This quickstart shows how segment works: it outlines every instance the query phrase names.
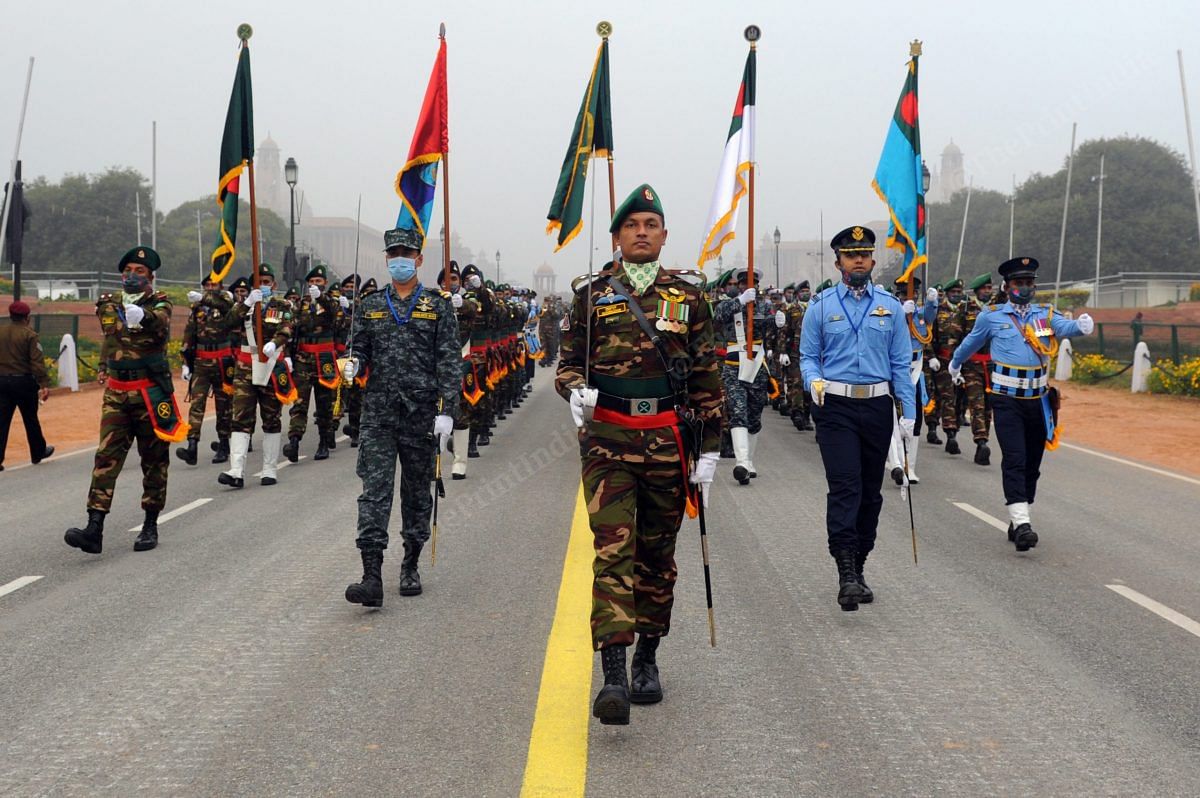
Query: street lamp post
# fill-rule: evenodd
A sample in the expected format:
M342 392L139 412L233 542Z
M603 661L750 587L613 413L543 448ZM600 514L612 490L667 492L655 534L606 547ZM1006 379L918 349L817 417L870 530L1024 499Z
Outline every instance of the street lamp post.
M780 278L780 271L779 248L781 240L781 234L779 228L776 227L773 234L773 239L775 247L775 254L776 288L778 289L781 283Z
M500 266L501 254L498 249L495 254L497 269L497 284L499 284L501 279L501 273Z
M1010 221L1009 240L1008 257L1012 260L1013 254L1013 247L1015 223L1015 210L1016 194L1015 173L1013 176L1013 189L1009 199L1010 211Z
M284 257L284 282L286 291L299 276L295 274L296 268L295 239L295 187L298 181L298 164L294 158L289 157L285 163L284 172L286 182L289 186L290 199L289 220L289 244Z
M1095 286L1092 300L1094 307L1098 307L1100 284L1101 244L1102 228L1103 190L1106 175L1104 171L1105 156L1102 152L1100 160L1100 174L1095 176L1090 179L1098 184L1097 234L1096 239L1096 257Z
M929 262L928 258L929 246L929 226L928 205L926 201L925 206L926 210L925 221L926 253L926 259L923 278L926 287L930 286L929 279ZM931 183L931 174L926 163L922 158L921 166L922 192L923 197L927 198Z

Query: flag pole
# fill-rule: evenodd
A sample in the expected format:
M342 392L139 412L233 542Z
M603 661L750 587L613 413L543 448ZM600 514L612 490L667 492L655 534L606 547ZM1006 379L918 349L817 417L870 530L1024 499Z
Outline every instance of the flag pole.
M260 284L260 257L257 218L255 186L255 177L253 157L246 160L248 173L252 255L252 288L257 289ZM259 362L266 362L263 352L262 309L261 303L256 303L253 310L255 338ZM238 27L238 35L242 42L242 47L248 49L248 40L252 34L252 30L249 25L244 24Z
M448 156L448 145L442 149L443 183L443 210L445 233L443 244L443 274L442 285L445 291L450 289L450 249L451 235L450 212L450 188ZM445 23L440 23L439 32L439 39L444 42L446 33Z
M752 158L749 169L748 192L748 231L747 235L748 255L748 288L755 288L754 254L755 182L755 163ZM752 362L755 356L753 347L754 337L754 314L757 302L751 302L746 305L747 310L746 355L748 360ZM761 36L761 31L755 24L746 28L744 35L749 43L751 52L756 51L756 42Z
M912 60L914 73L918 70L918 60L922 52L922 41L914 39L910 44L910 56ZM907 300L912 300L915 296L913 275L910 275L906 283L905 291ZM923 192L923 175L918 173L916 183L918 198L918 208L924 199ZM919 113L914 123L918 126L916 135L919 143ZM920 158L921 153L917 152L918 163L923 163ZM914 259L918 256L918 252L913 251L912 255ZM916 230L912 234L919 237L920 231ZM928 280L928 272L926 268L926 280ZM904 269L906 265L902 263L901 268ZM924 287L928 290L928 284ZM907 464L905 468L907 474Z

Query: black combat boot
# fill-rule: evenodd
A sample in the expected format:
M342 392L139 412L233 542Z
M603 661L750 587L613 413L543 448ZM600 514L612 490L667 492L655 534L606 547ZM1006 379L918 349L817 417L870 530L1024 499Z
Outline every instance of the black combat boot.
M990 465L990 449L986 441L976 440L976 449L974 457L974 462L979 465L984 466Z
M946 453L952 455L957 455L961 454L961 450L956 438L957 430L949 429L946 432L947 438L945 448Z
M365 607L382 607L384 594L382 576L383 551L379 549L362 549L361 554L363 566L363 576L361 582L349 585L345 591L345 597L348 602L361 605Z
M318 430L318 446L313 459L317 461L328 459L329 455L329 449L327 443L327 437L324 431Z
M289 462L294 463L298 462L299 452L300 436L293 436L289 435L288 442L282 448L282 452Z
M331 450L337 449L336 430L331 428L322 433L326 438L327 447Z
M1039 540L1038 536L1029 523L1023 523L1013 528L1010 523L1010 531L1009 535L1010 539L1014 544L1017 552L1025 552L1037 546Z
M159 511L157 510L146 509L144 520L141 530L134 543L134 551L145 551L153 549L157 546L158 538L158 528L157 524Z
M212 464L222 464L228 462L230 453L229 440L229 436L219 436L218 440L215 444L215 454L212 460Z
M188 464L193 466L197 464L198 456L198 439L187 438L186 447L178 447L175 451L176 456Z
M638 639L631 665L631 677L630 702L641 704L651 704L660 702L664 698L656 659L656 652L662 637L649 637L642 633Z
M104 522L106 512L88 508L88 523L84 529L71 528L66 531L64 539L68 545L77 548L86 553L95 554L101 553Z
M604 676L604 684L594 700L592 714L604 725L629 725L630 698L626 667L626 647L622 645L612 645L601 649L601 659Z
M927 442L933 445L941 445L943 442L939 436L937 430L937 426L934 424L929 424L926 437Z
M863 600L863 588L859 582L856 567L857 554L854 550L842 549L833 552L839 575L839 592L837 598L838 603L843 611L857 611L859 603Z
M404 555L401 565L399 585L399 595L404 596L415 596L422 594L422 587L418 567L419 556L423 547L423 543L404 541Z
M865 581L863 574L864 566L868 556L868 553L857 553L855 562L856 566L856 573L858 582L862 589L863 594L860 603L872 603L874 599L873 591Z
M490 432L486 429L479 431L478 440L478 446L482 447L490 445Z
M467 458L478 458L481 456L478 450L478 440L480 436L479 432L475 430L471 430L469 433Z

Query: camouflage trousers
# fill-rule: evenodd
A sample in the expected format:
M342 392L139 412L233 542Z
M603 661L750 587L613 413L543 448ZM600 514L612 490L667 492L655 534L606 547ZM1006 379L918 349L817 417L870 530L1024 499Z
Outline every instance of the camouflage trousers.
M941 364L939 371L935 373L930 369L927 356L922 369L925 380L926 389L932 402L930 409L924 413L925 424L927 429L935 429L939 424L941 400L941 392L937 380L939 374L946 371L945 364Z
M593 646L596 650L611 645L632 645L635 641L635 633L664 637L669 631L677 571L674 556L677 535L684 515L685 500L679 463L657 462L641 464L595 455L583 457L582 482L595 548L591 622ZM675 449L669 429L662 433L671 438L670 449Z
M762 412L766 404L769 387L769 374L765 367L759 370L752 385L738 380L738 367L729 365L721 365L721 375L724 388L726 413L729 419L729 428L745 427L750 434L757 434L761 429Z
M355 382L348 386L344 384L341 389L341 406L338 414L334 419L334 427L336 427L343 417L347 417L347 424L350 436L357 436L359 433L363 403L364 389Z
M430 413L427 425L410 419L384 419L366 416L361 427L356 472L362 482L362 492L358 498L357 545L359 549L386 549L389 541L388 531L395 492L395 473L398 461L401 468L401 534L404 540L423 543L429 539L433 502L431 486L433 480L436 448L431 434L416 435L414 429L429 430L434 419Z
M200 440L201 428L209 394L213 395L217 415L216 422L216 430L219 437L228 437L232 430L232 397L223 391L222 384L221 366L219 361L205 361L198 358L191 383L191 401L188 414L190 428L188 436L189 440Z
M989 437L991 411L987 401L985 368L983 363L968 361L962 364L963 385L972 431L973 441L986 441ZM942 428L946 430L958 430L957 403L957 393L946 368L935 374Z
M791 409L807 413L810 396L804 388L802 375L797 356L796 360L789 366L785 370L787 381L787 403Z
M293 379L297 390L297 400L290 406L288 437L303 437L308 423L310 396L315 396L316 408L314 422L318 429L322 431L333 429L334 423L332 410L335 398L336 389L329 389L318 382L318 372L315 358L299 352L294 359Z
M255 426L255 409L259 410L262 420L262 429L264 433L276 433L282 431L282 404L279 400L272 385L258 386L252 383L250 365L238 363L234 381L235 391L232 402L232 431L253 434Z
M95 455L87 508L107 513L111 507L116 482L132 444L136 439L143 477L142 509L160 511L165 506L170 453L169 444L156 436L141 391L118 391L106 387L103 399L100 422L100 439Z

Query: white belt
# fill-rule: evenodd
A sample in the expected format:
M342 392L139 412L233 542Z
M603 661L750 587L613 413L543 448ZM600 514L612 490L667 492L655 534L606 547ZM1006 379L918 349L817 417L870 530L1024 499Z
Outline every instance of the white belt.
M992 382L997 385L1012 389L1030 389L1045 388L1048 384L1048 374L1043 372L1040 376L1031 378L1006 375L993 371L990 376Z
M858 385L834 381L827 381L825 388L825 393L856 399L866 399L890 395L890 388L888 382Z

